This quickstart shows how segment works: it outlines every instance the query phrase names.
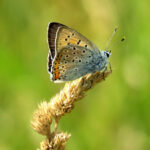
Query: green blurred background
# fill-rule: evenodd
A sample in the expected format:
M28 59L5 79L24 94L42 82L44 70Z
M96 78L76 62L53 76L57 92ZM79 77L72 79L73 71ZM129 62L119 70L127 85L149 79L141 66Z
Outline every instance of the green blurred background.
M72 133L72 137L67 144L67 150L150 150L150 8L150 0L115 0L50 0L0 0L0 92L0 150L16 150L20 149L25 150L38 148L40 143L44 137L33 131L30 125L33 113L39 103L44 100L48 101L63 88L64 84L55 84L50 81L47 71L47 57L48 53L47 36L47 27L49 22L56 21L67 25L75 29L84 35L96 44L99 48L104 49L109 38L115 26L119 26L119 29L112 42L113 43L118 42L124 34L127 40L123 43L112 48L111 64L114 72L102 83L97 85L91 90L86 93L86 97L80 101L76 103L75 108L71 113L62 118L59 125L60 130Z

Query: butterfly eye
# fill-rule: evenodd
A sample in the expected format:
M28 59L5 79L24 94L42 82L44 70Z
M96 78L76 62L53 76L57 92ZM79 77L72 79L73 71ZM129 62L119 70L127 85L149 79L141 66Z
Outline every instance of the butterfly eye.
M108 59L110 55L109 52L104 53L106 54L106 55Z
M108 59L110 55L110 52L106 51L105 50L104 54Z

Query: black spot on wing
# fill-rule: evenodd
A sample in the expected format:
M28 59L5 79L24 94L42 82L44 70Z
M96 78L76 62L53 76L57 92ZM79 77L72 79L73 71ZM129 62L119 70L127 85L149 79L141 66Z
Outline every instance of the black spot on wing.
M77 44L79 45L81 41L82 40L78 40Z

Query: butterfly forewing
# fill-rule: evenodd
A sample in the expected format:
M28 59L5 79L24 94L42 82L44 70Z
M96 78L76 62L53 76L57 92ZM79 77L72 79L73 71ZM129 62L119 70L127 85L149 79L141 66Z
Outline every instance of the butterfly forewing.
M55 54L60 52L62 48L66 47L68 45L75 45L84 47L88 48L92 50L97 50L99 49L95 45L82 35L76 31L62 24L56 23L50 23L48 30L48 41L51 52L52 57L54 58Z
M71 29L66 27L63 27L59 29L58 36L56 42L57 52L60 53L58 52L62 50L61 49L69 45L75 46L79 46L87 48L93 50L97 50L98 48L83 36L79 33L74 30Z

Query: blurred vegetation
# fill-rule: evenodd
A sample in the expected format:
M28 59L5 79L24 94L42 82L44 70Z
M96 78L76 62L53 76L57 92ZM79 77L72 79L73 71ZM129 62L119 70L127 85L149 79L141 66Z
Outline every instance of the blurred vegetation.
M49 22L56 21L67 25L75 29L87 37L96 44L99 48L103 49L115 26L119 26L118 32L113 40L114 43L120 40L124 34L127 40L124 43L112 48L112 55L110 59L113 70L113 74L104 82L93 88L82 101L78 102L73 112L63 117L60 123L59 129L72 133L72 137L67 144L67 149L76 150L89 150L93 149L112 150L150 150L150 144L150 64L149 66L150 56L150 1L132 0L119 1L107 0L57 0L45 0L41 1L27 0L1 0L0 3L0 91L0 150L36 149L43 137L34 132L30 126L30 122L33 112L37 106L43 99L48 100L61 90L64 84L55 84L50 82L47 70L47 56L48 52L47 37L47 27Z

